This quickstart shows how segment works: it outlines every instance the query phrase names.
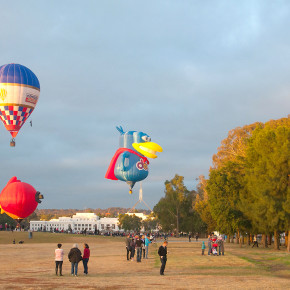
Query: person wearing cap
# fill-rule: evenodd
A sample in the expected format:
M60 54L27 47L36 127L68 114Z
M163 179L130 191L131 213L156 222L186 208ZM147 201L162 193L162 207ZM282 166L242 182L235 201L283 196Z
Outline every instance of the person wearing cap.
M68 255L68 258L71 263L71 275L73 276L77 276L78 268L78 264L82 259L82 254L80 250L78 249L78 245L76 244L74 244L72 249L70 251Z

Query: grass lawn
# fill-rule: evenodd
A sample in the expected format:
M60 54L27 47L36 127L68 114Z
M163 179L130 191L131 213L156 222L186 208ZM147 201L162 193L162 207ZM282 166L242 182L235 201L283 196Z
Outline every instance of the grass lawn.
M149 260L143 259L141 263L126 261L125 239L118 237L88 236L46 233L35 232L32 239L28 238L28 232L0 232L0 251L1 255L0 272L0 289L136 289L144 289L149 287L153 289L201 289L205 288L230 289L289 289L290 281L290 255L283 249L277 252L272 249L253 248L246 246L241 247L233 244L225 244L225 256L207 256L207 248L205 257L201 255L201 241L189 243L186 239L169 239L168 250L168 259L164 277L159 275L160 262L157 252L162 240L149 246ZM83 265L79 263L79 277L70 277L70 264L66 256L73 243L78 243L81 250L84 242L89 244L91 251L88 276L83 275ZM62 243L65 254L63 270L64 277L55 276L54 269L54 251L57 243ZM23 240L25 244L18 244L18 240ZM14 237L17 244L12 244Z

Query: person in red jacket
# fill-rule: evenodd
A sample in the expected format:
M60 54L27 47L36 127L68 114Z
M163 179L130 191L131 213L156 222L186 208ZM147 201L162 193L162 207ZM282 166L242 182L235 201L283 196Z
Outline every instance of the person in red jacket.
M90 255L90 250L88 244L85 243L84 246L84 250L82 259L84 268L84 272L86 276L88 273L88 263Z

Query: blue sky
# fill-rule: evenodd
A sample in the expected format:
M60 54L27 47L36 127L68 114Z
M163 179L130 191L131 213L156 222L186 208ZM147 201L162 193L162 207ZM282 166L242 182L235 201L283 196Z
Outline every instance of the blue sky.
M38 76L41 88L40 98L36 108L16 138L16 148L9 148L10 134L0 125L1 174L0 179L0 188L4 187L13 175L31 184L45 195L45 199L39 208L103 208L115 206L130 207L138 200L138 185L133 195L129 195L127 186L124 182L106 180L104 176L111 159L118 147L119 134L114 126L122 125L125 130L144 131L165 150L157 159L151 161L149 177L143 182L143 192L145 200L152 208L164 194L164 181L172 178L177 173L185 177L185 185L193 190L197 176L208 174L212 156L230 129L257 121L263 122L288 116L290 106L290 1L84 1L27 1L1 1L0 50L0 64L19 63L28 67ZM33 127L29 127L29 120L33 120Z

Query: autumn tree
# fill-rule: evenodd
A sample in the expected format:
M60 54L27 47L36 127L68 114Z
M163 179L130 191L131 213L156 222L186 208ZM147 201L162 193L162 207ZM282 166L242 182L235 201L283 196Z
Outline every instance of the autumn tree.
M290 199L289 182L290 128L289 124L285 120L272 121L265 124L264 129L261 125L253 132L253 136L249 139L247 153L247 164L246 173L247 189L245 193L245 197L243 201L244 205L247 204L247 213L252 220L259 225L260 229L273 230L275 239L274 245L277 250L279 247L279 231L290 231Z
M237 239L239 236L240 232L245 232L249 230L251 226L250 220L245 217L239 206L240 204L240 194L242 194L244 186L244 168L236 163L229 161L227 164L219 169L215 169L211 170L208 182L207 183L207 190L209 198L209 202L212 216L216 222L218 230L224 233L231 234L237 233Z
M246 157L247 139L251 137L252 133L257 126L263 124L259 122L235 128L229 131L227 138L221 141L221 145L218 149L217 153L213 155L213 168L215 169L220 168L226 165L229 161L233 162L237 162L241 161Z
M199 182L197 186L197 193L196 198L194 201L193 206L196 211L199 215L202 221L206 224L207 228L207 231L210 232L214 231L216 228L216 222L213 218L211 213L210 206L208 200L208 195L207 190L206 192L207 181L203 175L202 175L200 176L199 177Z

